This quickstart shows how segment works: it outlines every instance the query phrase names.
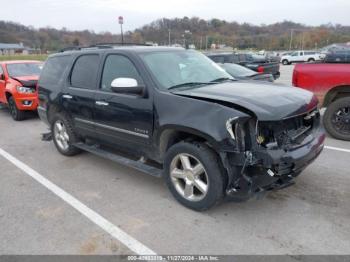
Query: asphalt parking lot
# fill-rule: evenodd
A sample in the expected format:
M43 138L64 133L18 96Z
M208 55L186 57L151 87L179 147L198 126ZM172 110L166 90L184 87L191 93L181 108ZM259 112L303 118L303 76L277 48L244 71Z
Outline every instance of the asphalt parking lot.
M48 130L35 115L22 122L13 122L6 108L0 108L0 115L0 254L133 254L142 249L159 254L312 254L349 254L350 242L350 142L338 141L328 137L326 141L326 148L319 158L297 179L296 185L282 191L274 192L259 200L254 199L244 203L225 203L202 214L186 209L175 201L168 191L163 181L88 153L69 158L60 155L56 150L53 143L40 141L40 134ZM292 66L281 66L282 75L277 83L288 84L291 80Z

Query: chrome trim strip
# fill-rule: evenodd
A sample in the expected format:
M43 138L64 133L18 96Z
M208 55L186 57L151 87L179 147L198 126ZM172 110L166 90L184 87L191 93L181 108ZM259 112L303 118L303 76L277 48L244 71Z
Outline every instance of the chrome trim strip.
M75 118L76 121L88 124L95 126L100 127L111 130L115 131L132 135L137 136L144 138L149 138L149 136L145 134L142 134L128 130L123 129L106 125L102 124L101 124L87 120L82 119L78 118Z

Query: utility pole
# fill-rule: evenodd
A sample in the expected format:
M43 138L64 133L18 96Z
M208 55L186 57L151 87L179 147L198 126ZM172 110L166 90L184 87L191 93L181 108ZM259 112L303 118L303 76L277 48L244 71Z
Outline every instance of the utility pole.
M293 35L294 29L291 29L291 33L290 42L290 46L289 50L293 49L292 48Z
M169 27L168 32L168 45L171 46L171 30Z
M304 31L302 34L302 52L304 49Z
M205 38L206 40L206 45L205 43L206 50L207 52L208 48L208 37L207 34Z
M122 44L124 44L123 28L123 25L124 21L123 16L119 16L118 20L121 28L121 32Z

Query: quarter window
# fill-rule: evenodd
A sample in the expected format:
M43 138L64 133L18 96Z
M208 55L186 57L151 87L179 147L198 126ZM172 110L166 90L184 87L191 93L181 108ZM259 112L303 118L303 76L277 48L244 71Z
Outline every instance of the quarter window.
M39 83L39 85L42 85L57 86L58 84L62 79L62 77L70 61L71 57L69 56L56 56L58 57L53 57L48 59L44 64L42 72L40 76Z
M97 76L99 65L99 56L97 55L83 55L79 57L78 58L74 65L71 76L71 85L74 87L86 89L94 89L96 86Z
M140 86L143 82L142 79L136 68L132 62L126 57L121 55L109 55L106 59L103 71L102 79L101 84L101 89L105 91L110 91L111 89L111 84L114 79L119 78L131 78L135 79L138 83Z

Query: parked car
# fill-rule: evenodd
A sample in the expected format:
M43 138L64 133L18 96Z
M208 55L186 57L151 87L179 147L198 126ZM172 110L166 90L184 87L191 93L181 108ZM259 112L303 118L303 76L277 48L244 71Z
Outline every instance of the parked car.
M256 80L261 81L274 82L274 78L272 74L261 74L248 68L241 66L237 64L227 63L223 64L219 64L223 69L233 77L238 80Z
M293 85L313 92L315 93L320 101L320 107L326 107L327 109L323 118L324 125L329 134L338 139L350 141L350 64L331 64L324 63L320 64L299 64L295 66L293 77Z
M245 200L260 193L293 185L293 180L322 152L325 136L320 127L320 117L317 107L317 99L311 92L281 86L277 88L268 84L236 81L219 66L198 51L167 47L128 47L88 49L51 55L46 62L39 81L39 116L50 128L51 132L43 136L47 141L51 136L58 151L63 155L71 156L85 150L152 175L164 178L173 196L186 207L196 210L205 210L227 198Z
M333 51L327 54L324 60L325 63L350 63L350 48L349 50Z
M293 63L308 62L310 63L323 60L325 56L324 54L319 53L315 51L296 51L288 55L284 55L281 57L281 61L283 65L289 65Z
M211 53L206 55L212 60L217 63L231 63L238 64L260 73L272 74L276 80L280 77L280 63L275 61L268 60L266 57L257 55L240 53L241 54L225 53Z
M38 101L36 86L37 82L43 64L39 61L2 61L0 64L0 103L8 105L12 118L17 121L23 120L25 116L25 111L37 111Z

